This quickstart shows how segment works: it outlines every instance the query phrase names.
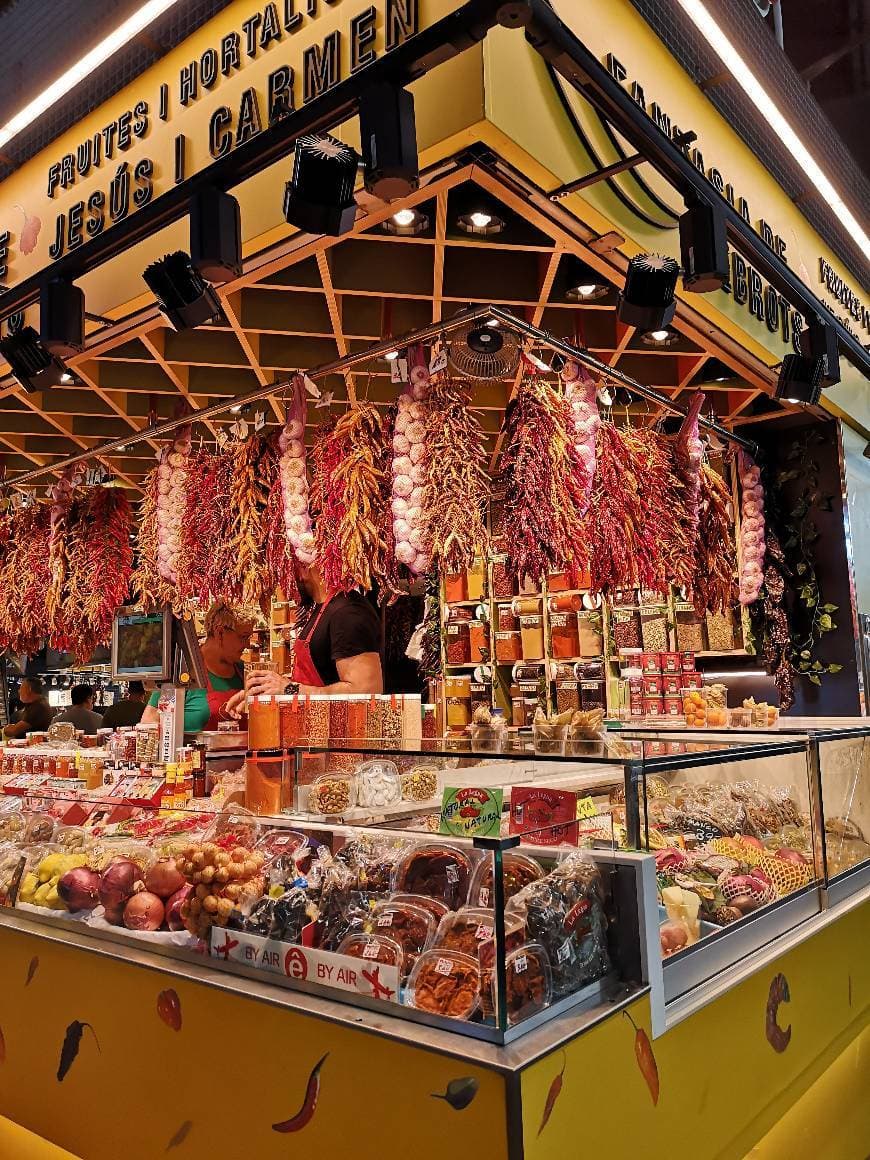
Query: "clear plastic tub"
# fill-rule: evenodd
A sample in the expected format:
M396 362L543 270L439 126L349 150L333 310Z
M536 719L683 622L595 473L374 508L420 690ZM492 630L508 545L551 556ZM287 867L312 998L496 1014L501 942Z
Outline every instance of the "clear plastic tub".
M552 974L549 958L543 946L537 943L527 943L506 954L506 1001L508 1024L512 1026L539 1013L550 1005L552 998ZM493 1007L495 1003L496 981L494 974L491 980Z
M406 968L410 971L420 954L430 946L434 940L437 924L433 914L424 906L411 902L390 899L377 905L372 912L371 933L393 939L401 945L406 958Z
M380 808L396 804L402 800L402 784L396 764L390 760L374 759L360 764L356 771L356 781L357 801L360 806L371 808Z
M504 899L505 903L528 884L543 877L545 872L537 860L525 854L513 852L505 852L502 857L503 865ZM469 892L469 905L487 908L493 904L493 858L487 857L481 860L476 867Z
M395 893L390 897L390 902L396 904L411 904L420 907L428 912L434 920L436 931L438 925L443 917L450 912L449 907L442 901L431 896L411 893Z
M404 952L402 946L395 940L390 937L362 932L357 932L347 935L340 944L337 953L376 963L398 967L400 974L404 974Z
M423 953L417 961L410 977L404 1000L406 1004L428 1013L455 1019L471 1020L479 1009L481 974L479 964L473 957L448 949L433 949Z
M494 936L494 912L490 909L475 907L464 907L459 910L448 914L442 919L435 936L434 947L448 949L467 954L479 959L481 945L491 941Z
M354 776L337 773L325 773L316 778L309 791L308 808L310 813L332 816L339 815L354 806L356 802L356 785Z
M414 847L404 855L394 868L392 884L393 891L426 894L441 899L454 911L464 904L467 898L473 868L471 860L465 852L454 846L439 843Z

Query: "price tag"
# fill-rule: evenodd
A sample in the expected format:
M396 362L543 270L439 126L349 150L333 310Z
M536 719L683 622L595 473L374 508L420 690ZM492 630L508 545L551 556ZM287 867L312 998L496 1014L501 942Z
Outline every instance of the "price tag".
M266 414L264 410L259 410L255 412L254 426L254 430L257 431L261 430L265 426L266 418Z
M391 381L394 383L404 383L408 382L408 360L404 357L395 358L391 363Z
M445 976L449 976L452 972L453 968L453 962L449 959L443 958L439 958L436 962L434 970L438 973Z
M479 904L483 907L488 907L490 899L490 890L486 887L480 887L478 894Z
M478 941L484 941L493 937L493 928L484 924L480 924L476 929L475 936Z
M309 396L316 399L320 397L320 390L314 381L306 374L303 377L303 384L305 389Z
M527 956L524 953L516 956L513 962L513 967L516 974L522 973L526 971L528 966Z
M376 925L380 928L388 927L392 925L393 920L393 916L390 912L379 916Z
M437 373L447 368L448 357L446 349L442 349L433 355L429 365L429 370L431 374Z
M576 816L578 820L584 820L596 816L598 812L597 808L592 798L588 796L577 799L576 810Z
M377 959L380 949L380 944L374 940L373 942L367 943L363 950L363 958L368 959Z
M226 432L223 428L218 428L216 435L216 440L220 448L224 448L228 440L228 436Z

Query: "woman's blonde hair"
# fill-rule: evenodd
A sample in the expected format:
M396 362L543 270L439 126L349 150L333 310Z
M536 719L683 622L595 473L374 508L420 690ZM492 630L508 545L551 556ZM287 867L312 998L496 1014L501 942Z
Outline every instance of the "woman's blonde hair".
M203 626L206 638L215 636L219 630L236 631L242 635L249 634L253 629L255 622L254 618L240 608L222 600L218 600L211 604L204 617Z

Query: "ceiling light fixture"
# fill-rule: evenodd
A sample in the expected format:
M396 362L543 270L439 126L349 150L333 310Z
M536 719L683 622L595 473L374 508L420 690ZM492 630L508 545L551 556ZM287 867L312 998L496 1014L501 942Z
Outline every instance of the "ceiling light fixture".
M800 332L799 339L802 354L821 363L821 377L822 387L827 388L840 382L841 378L839 362L838 339L835 327L816 318L808 324L807 328Z
M40 339L51 355L65 359L82 351L84 347L85 302L82 290L68 280L61 278L52 278L42 284L39 297L40 320Z
M675 332L667 328L658 328L644 332L641 336L642 342L647 346L666 347L674 345L679 341L679 335Z
M566 298L573 301L594 301L603 298L609 293L611 288L592 268L575 256L570 255L567 267L567 283L564 293Z
M766 123L786 147L862 252L870 252L870 239L821 168L811 155L738 51L700 0L678 0L681 6L720 58L723 63L762 115Z
M471 211L459 215L457 221L458 227L467 234L488 236L497 234L503 231L505 227L505 223L503 219L483 207L479 207Z
M721 210L700 199L688 207L679 219L679 229L683 284L686 290L697 293L706 293L721 289L727 283L729 275L729 261L725 217Z
M413 208L403 208L394 213L383 224L383 228L387 233L400 236L417 236L429 228L429 220L428 216Z
M58 385L65 370L64 366L60 359L52 355L43 343L34 328L25 325L19 330L0 339L0 353L8 362L14 377L27 393Z
M774 394L776 398L797 405L814 405L818 403L821 394L823 370L822 360L810 358L796 354L789 354L783 360Z
M35 121L83 80L92 73L155 20L175 4L178 0L148 0L129 18L80 59L0 128L0 149Z
M156 297L159 307L176 331L195 328L218 317L221 312L220 302L213 288L194 267L190 255L182 251L177 251L149 265L143 273L143 278Z
M392 221L397 225L401 227L407 226L412 224L416 221L417 213L414 209L406 208L398 211L392 215Z
M73 382L73 377L71 373L65 370L60 377L60 382L63 384L68 384Z
M644 331L655 331L665 329L674 317L676 306L674 294L680 270L678 263L670 257L654 254L641 254L629 260L624 288L619 294L616 314L622 323Z
M372 195L389 202L407 196L419 187L419 172L414 104L413 94L397 85L384 82L374 84L363 90L359 103L359 124L365 188Z
M328 134L301 136L296 143L292 179L286 183L283 206L284 216L288 223L306 232L331 236L342 236L353 228L357 209L354 192L360 157L354 149Z

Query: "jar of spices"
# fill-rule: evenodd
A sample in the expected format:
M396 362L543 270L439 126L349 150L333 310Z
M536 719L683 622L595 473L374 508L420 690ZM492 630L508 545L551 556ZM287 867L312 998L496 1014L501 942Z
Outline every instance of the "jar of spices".
M510 632L495 632L496 660L500 663L512 663L522 659L521 633L512 631Z
M347 708L347 721L346 734L349 747L364 747L366 739L367 717L367 709L369 698L366 694L354 694L346 698Z
M563 571L547 574L547 585L548 591L553 593L567 591L571 586L571 576L569 572Z
M446 629L446 649L447 663L451 665L469 664L471 653L469 624L457 622L448 622Z
M280 813L282 806L282 793L284 758L281 749L268 749L255 752L248 750L245 767L245 803L248 810L259 815L275 815Z
M248 742L251 750L270 749L277 749L281 747L280 709L276 698L269 696L257 696L249 699L248 706L249 723L248 728Z
M403 723L402 743L405 748L415 748L419 746L422 736L422 699L420 694L406 693L402 695Z
M336 747L346 747L347 741L347 729L348 703L347 698L340 696L332 696L329 703L329 731L330 745Z
M396 694L379 695L378 699L381 703L381 738L384 748L401 748L404 726L404 711L400 696Z
M519 625L518 617L515 614L511 603L497 605L497 612L496 617L497 631L502 632L513 632L518 631Z
M479 663L489 659L489 636L487 624L480 620L472 620L469 625L469 657L470 663Z
M372 694L368 698L366 704L366 742L368 747L375 747L382 737L383 721L383 704L377 695ZM445 683L449 684L452 677Z
M464 601L470 599L468 591L465 572L449 573L445 575L444 584L444 595L445 601L449 603L453 602Z
M612 612L612 635L617 650L628 649L642 649L642 641L640 617L636 610L615 608Z
M597 613L580 613L578 617L578 638L579 644L578 655L582 657L595 657L602 656L604 652L604 640L601 615Z
M642 616L641 627L642 646L645 652L666 652L669 646L668 627L667 616L659 614L647 614Z
M706 623L708 646L711 651L726 652L736 648L734 615L729 608L723 613L706 613Z
M435 741L438 735L438 721L439 717L438 706L434 704L427 703L422 705L422 722L421 729L423 749L434 749Z
M521 634L521 647L523 660L538 660L544 658L544 643L543 620L541 614L526 616L520 616Z
M325 748L329 746L330 728L330 696L321 694L312 694L307 697L307 744L312 747Z
M604 709L606 704L605 687L605 681L593 681L581 680L580 685L580 698L581 708L586 711L594 709Z
M526 726L523 694L519 686L515 684L510 686L511 710L511 722L514 727L518 728L522 728Z
M680 651L693 652L703 651L705 646L704 635L704 626L702 621L696 617L694 613L676 612L676 639L677 647Z
M481 600L484 596L485 589L486 567L484 559L480 557L475 557L471 566L466 573L466 600Z
M554 658L576 657L580 655L580 646L577 615L570 612L550 612L551 643L551 653Z
M508 570L506 554L492 556L491 570L492 580L492 595L494 599L509 599L514 593L514 586L513 579Z
M556 680L556 708L558 713L563 713L570 710L575 711L581 708L580 684L576 679L564 678Z

